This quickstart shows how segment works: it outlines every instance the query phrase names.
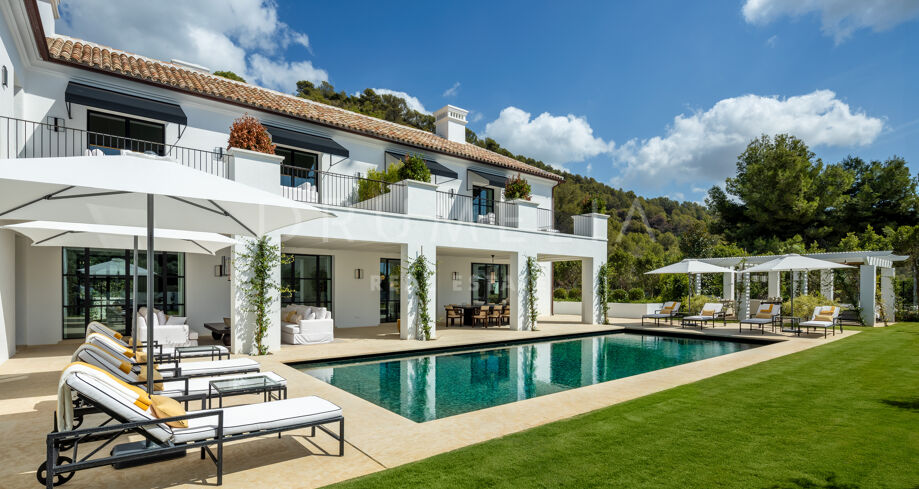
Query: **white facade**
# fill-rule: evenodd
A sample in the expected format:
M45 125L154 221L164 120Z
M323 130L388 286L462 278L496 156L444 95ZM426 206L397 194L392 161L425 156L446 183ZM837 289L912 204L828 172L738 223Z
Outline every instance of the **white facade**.
M511 329L529 328L523 310L522 280L528 256L536 258L544 272L539 283L539 313L548 314L551 306L550 261L581 260L585 263L582 290L593 291L598 266L606 259L606 215L577 216L571 226L578 235L560 233L551 229L553 179L523 173L534 191L530 202L505 202L502 188L488 179L516 177L517 171L316 124L310 122L196 96L98 72L47 61L41 57L29 25L29 13L21 2L0 3L0 62L8 81L0 90L0 159L35 157L65 157L81 155L87 144L88 111L107 113L165 125L165 145L180 163L316 205L333 213L338 217L307 222L272 234L282 242L283 252L332 256L332 311L336 328L380 325L380 259L410 260L423 253L436 267L431 283L431 316L442 320L444 305L471 302L471 268L473 263L507 264ZM62 249L31 247L28 239L0 229L0 344L0 362L15 352L15 346L55 343L62 339ZM240 152L226 153L229 126L246 112L265 124L330 139L348 150L348 157L287 145L317 156L321 179L316 195L282 186L278 160ZM185 312L193 329L206 335L203 323L234 318L235 351L246 352L247 317L239 312L239 299L233 296L238 276L215 276L214 267L239 251L238 247L213 256L188 254L185 258ZM354 202L357 179L372 169L384 170L388 153L419 153L458 175L454 178L435 176L430 184L404 181L387 194ZM180 106L187 117L188 126L64 101L64 93L71 82ZM403 273L401 295L401 336L406 339L418 337L414 327L418 310L410 280ZM464 142L465 111L448 105L436 132L444 138ZM494 210L472 215L472 187L492 188ZM38 10L46 33L52 29L57 2L38 0ZM581 312L585 323L596 323L600 317L588 292ZM269 336L272 348L279 347L278 316ZM345 192L332 187L332 182L347 182Z

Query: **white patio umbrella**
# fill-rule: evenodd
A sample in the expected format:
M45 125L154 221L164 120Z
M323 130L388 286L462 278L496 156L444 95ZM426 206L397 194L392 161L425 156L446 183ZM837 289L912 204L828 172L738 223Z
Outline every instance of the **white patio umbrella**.
M799 272L804 271L847 268L854 268L850 266L828 261L803 256L796 254L787 254L766 262L742 271L746 273L781 271ZM791 314L794 314L795 282L792 278L791 285Z
M137 292L138 276L147 274L146 269L137 266L139 249L147 250L145 244L141 246L138 238L146 235L146 228L133 226L118 226L78 223L68 223L48 221L33 221L24 223L4 226L4 228L18 232L32 240L32 246L78 247L85 248L133 249L133 261L130 272L133 278L133 288L131 314L137 312ZM154 228L154 249L160 251L207 254L213 255L217 251L237 243L234 239L219 234L190 231L183 231ZM116 258L110 261L90 266L90 274L117 274L124 271L125 264L123 259ZM132 347L136 352L136 335L132 333Z
M30 221L41 220L130 226L146 222L146 249L154 251L156 219L154 209L160 212L159 225L166 228L191 231L203 231L257 237L284 227L317 218L335 216L311 206L284 198L279 195L183 166L172 160L133 154L84 157L15 159L0 160L0 220ZM147 303L153 305L153 275L147 273ZM147 323L153 324L153 308L148 306ZM148 344L153 344L153 328L148 328ZM148 354L148 372L153 370L153 356ZM153 375L148 380L148 392L153 392Z
M691 299L693 287L692 284L692 274L717 273L733 273L734 270L700 261L690 259L678 262L661 268L646 272L644 274L687 274L689 281L689 293L687 305L687 311L691 306Z

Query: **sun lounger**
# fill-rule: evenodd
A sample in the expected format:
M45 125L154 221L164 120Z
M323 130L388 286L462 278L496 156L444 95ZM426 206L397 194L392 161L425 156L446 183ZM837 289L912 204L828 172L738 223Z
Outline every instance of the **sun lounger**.
M761 303L755 315L749 318L739 321L739 331L742 332L742 325L747 324L750 331L757 325L763 335L765 326L770 326L774 332L776 325L780 326L777 320L781 313L781 304L769 303Z
M720 317L726 326L726 316L723 311L723 303L705 303L698 315L692 315L683 317L681 321L681 327L691 326L689 327L697 326L704 329L705 324L709 322L713 323Z
M247 358L230 359L207 361L177 362L157 360L158 368L165 378L172 375L190 377L223 375L233 373L258 372L261 368L257 361ZM127 362L131 363L133 369L139 369L141 364L131 350L120 345L113 339L98 333L91 333L86 337L85 342L102 348L117 358L124 357Z
M665 302L662 308L657 310L652 314L647 314L642 316L642 326L644 325L645 319L653 319L656 326L659 325L661 320L668 320L672 325L672 320L678 312L681 304L680 302L673 301Z
M821 327L824 331L824 337L826 337L828 328L835 336L835 331L837 323L837 319L840 312L840 308L836 306L819 306L814 309L810 320L799 323L799 327L804 328L806 331L812 328L816 329ZM839 327L841 333L843 332L841 323Z
M46 459L36 471L37 479L49 488L65 483L78 471L108 465L151 462L192 449L200 449L202 458L209 456L217 466L217 485L222 485L223 465L223 445L228 442L261 436L311 427L311 437L317 428L332 436L339 444L339 457L344 453L344 418L339 407L324 399L315 396L303 397L212 410L196 411L158 417L155 410L158 399L113 377L100 369L81 363L72 363L63 371L58 388L58 410L55 416L55 430L46 437ZM93 428L73 429L72 397L74 392L87 398L117 422ZM118 439L135 433L143 436L148 445L139 451L119 451L117 447L110 453L104 448ZM339 424L338 434L324 425ZM72 458L61 454L72 450ZM178 423L184 423L186 427L172 427Z
M225 356L229 358L229 350L226 346L220 345L212 345L210 350L205 350L183 349L180 357L185 358L217 357L218 360ZM126 348L132 348L132 345L125 341L123 335L99 322L94 321L87 324L86 337L93 333L98 333L107 336L111 338ZM154 345L150 348L155 354L167 357L177 358L177 348L173 346L164 346L154 341ZM146 338L137 338L138 344L138 349L146 350Z

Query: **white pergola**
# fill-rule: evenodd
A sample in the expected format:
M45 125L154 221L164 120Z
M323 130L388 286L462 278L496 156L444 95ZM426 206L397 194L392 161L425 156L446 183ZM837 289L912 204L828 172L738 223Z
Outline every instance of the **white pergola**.
M908 256L897 255L890 251L852 251L850 252L836 252L801 254L801 256L842 264L859 267L859 299L865 324L874 325L876 321L875 309L877 305L876 294L878 273L880 273L880 287L885 316L892 322L895 314L894 269L896 264L908 260ZM749 291L750 274L742 270L773 260L780 255L759 255L742 257L703 258L691 259L707 263L733 269L735 273L724 273L724 297L734 297L736 277L738 274L747 284L746 290ZM821 270L819 284L821 294L829 298L833 298L834 270ZM768 297L780 297L781 272L768 272ZM808 290L807 274L800 272L792 272L792 279L799 281L801 294L806 294ZM738 314L749 315L747 308L742 305L738 309ZM745 300L749 304L749 296Z

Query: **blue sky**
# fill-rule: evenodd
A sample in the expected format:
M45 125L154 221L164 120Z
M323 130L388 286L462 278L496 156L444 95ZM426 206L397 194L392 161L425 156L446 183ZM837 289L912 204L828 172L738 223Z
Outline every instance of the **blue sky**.
M448 103L470 110L470 127L481 136L490 135L510 149L645 195L701 201L707 189L733 173L736 156L757 133L790 132L804 138L825 162L836 162L849 153L875 160L901 154L919 173L919 64L919 2L896 0L760 0L705 2L312 2L241 0L234 2L124 2L122 18L104 25L91 21L102 0L64 0L62 33L164 59L180 58L216 69L232 69L261 85L290 92L296 79L327 80L339 89L354 92L370 87L407 93L430 112Z

